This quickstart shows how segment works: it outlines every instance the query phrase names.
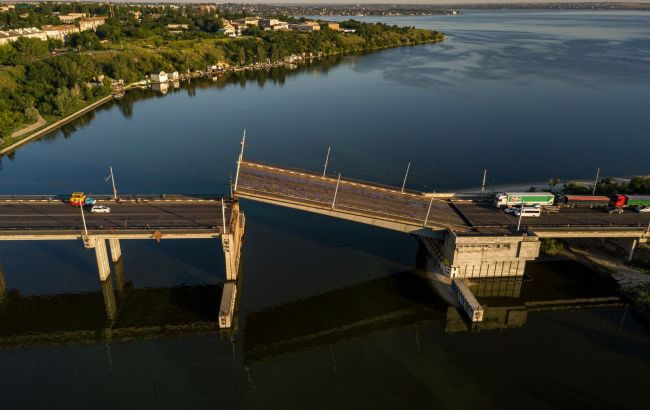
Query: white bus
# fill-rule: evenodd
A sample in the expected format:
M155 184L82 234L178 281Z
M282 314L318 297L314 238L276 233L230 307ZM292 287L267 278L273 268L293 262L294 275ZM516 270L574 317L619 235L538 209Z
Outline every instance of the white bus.
M516 209L513 214L518 217L521 215L523 217L540 217L541 215L541 208L540 206L532 207L527 207L525 206L520 209Z

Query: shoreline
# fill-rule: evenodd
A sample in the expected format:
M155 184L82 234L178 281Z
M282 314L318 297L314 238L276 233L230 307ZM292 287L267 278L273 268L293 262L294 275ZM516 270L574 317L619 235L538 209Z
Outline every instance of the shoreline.
M242 66L235 66L226 68L217 72L199 71L192 73L188 73L180 76L179 81L192 80L190 79L216 77L222 75L245 71L267 71L274 68L297 66L326 57L341 55L351 55L355 53L365 53L378 51L386 49L429 44L433 44L446 40L445 35L443 38L429 41L417 42L392 46L370 48L346 53L342 52L322 53L315 56L303 57L298 61L290 62L281 61L273 63L254 63ZM39 129L4 148L0 148L0 158L14 152L22 146L47 134L57 129L80 116L89 112L109 101L109 100L121 98L129 89L139 88L144 86L149 87L154 84L162 84L148 81L145 85L141 82L131 83L112 90L110 94L88 105L73 113ZM171 80L163 84L173 83L175 81Z

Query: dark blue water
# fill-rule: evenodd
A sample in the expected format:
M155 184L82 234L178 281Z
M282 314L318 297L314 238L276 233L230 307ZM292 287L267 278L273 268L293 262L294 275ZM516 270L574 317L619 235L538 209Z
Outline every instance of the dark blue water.
M88 319L102 314L94 255L75 242L1 243L0 258L13 296L35 302L12 325L38 329L89 329L101 336L75 333L62 345L22 336L0 350L0 393L7 408L151 407L170 408L408 408L424 406L436 408L644 408L650 399L646 381L650 375L650 334L625 306L528 313L524 321L476 332L456 331L453 315L409 273L416 264L417 243L409 236L244 201L247 218L237 331L231 335L207 331L160 332L160 326L203 320L217 302L225 273L218 241L123 242L124 270L133 290L128 311L133 327L159 329L136 336L101 337L103 326ZM111 192L104 178L112 164L120 192L224 193L233 168L243 127L247 129L246 158L302 168L320 169L328 146L332 146L331 172L399 185L407 163L411 161L411 187L441 190L478 186L485 167L491 184L591 177L598 166L605 176L647 174L650 145L650 14L609 12L498 12L470 12L458 17L392 18L390 23L439 29L447 34L446 42L345 57L294 70L227 79L219 84L199 80L163 95L153 92L134 93L1 160L0 193ZM560 275L581 285L556 290L555 299L617 294L613 285L575 265L529 265L533 288ZM525 297L541 290L502 301L507 306L525 303ZM53 301L60 294L75 297L64 303ZM50 304L33 298L50 295ZM56 302L72 308L55 311Z

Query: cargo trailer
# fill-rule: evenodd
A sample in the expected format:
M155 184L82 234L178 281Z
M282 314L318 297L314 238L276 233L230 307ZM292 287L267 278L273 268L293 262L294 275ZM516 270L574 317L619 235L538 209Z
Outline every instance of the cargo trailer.
M532 205L549 206L554 204L555 195L549 192L514 192L510 193L500 193L495 196L494 205L499 208L503 208L522 205Z

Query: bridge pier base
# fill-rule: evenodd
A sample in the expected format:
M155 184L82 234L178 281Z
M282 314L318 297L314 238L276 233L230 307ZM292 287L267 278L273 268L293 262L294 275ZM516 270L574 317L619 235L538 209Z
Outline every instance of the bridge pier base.
M111 273L105 239L101 238L96 238L91 242L94 246L98 268L99 276L102 288L102 292L104 297L106 312L109 319L114 319L116 312L116 300L110 273Z
M430 255L444 275L453 278L478 278L524 276L526 261L535 259L539 255L540 247L539 237L533 236L514 236L458 235L450 231L442 241L425 237L419 237Z
M119 239L109 239L109 243L112 261L116 262L121 259L122 254Z
M244 233L245 219L244 214L239 211L239 202L234 202L232 206L231 223L226 232L221 235L222 246L224 254L226 273L226 279L229 281L233 281L237 279L239 269L241 252L242 238Z

